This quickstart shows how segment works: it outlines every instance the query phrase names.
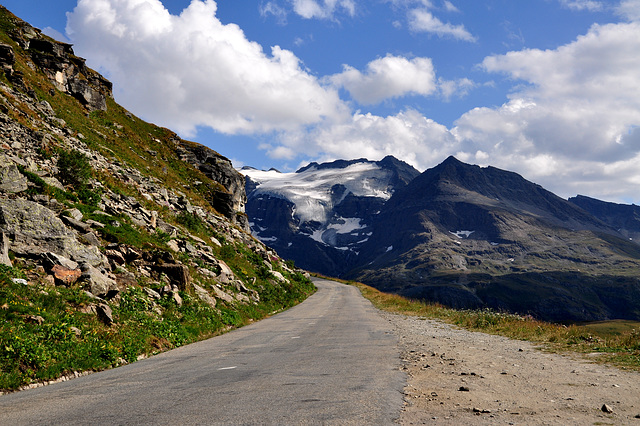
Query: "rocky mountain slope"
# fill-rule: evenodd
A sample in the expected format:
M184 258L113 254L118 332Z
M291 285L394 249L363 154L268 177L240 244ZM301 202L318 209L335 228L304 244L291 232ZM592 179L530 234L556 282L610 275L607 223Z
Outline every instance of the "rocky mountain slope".
M356 261L361 247L368 239L376 216L384 204L394 192L403 187L420 173L412 167L392 157L387 157L380 161L375 162L362 159L350 161L338 161L321 164L313 163L293 173L281 173L274 170L266 171L244 168L241 172L246 176L248 197L246 211L251 221L251 230L256 237L275 249L283 257L294 260L297 266L335 276L342 274Z
M631 243L616 230L578 207L513 173L490 167L484 168L465 164L451 157L441 164L426 171L390 199L380 213L371 238L362 248L360 265L347 275L386 290L436 301L457 307L490 307L525 313L552 320L591 320L611 318L640 318L640 282L637 277L640 266L640 247Z
M466 164L451 156L441 164L396 187L388 198L379 198L374 209L369 209L366 231L355 248L345 247L340 268L323 269L325 265L315 264L310 268L329 275L338 272L342 277L361 281L383 290L463 308L492 307L559 321L573 321L615 318L640 319L640 247L629 240L627 233L605 218L599 219L587 211L514 173L491 167L483 168ZM285 257L299 250L300 231L288 221L294 210L291 203L285 212L277 203L286 204L283 198L292 199L276 178L249 193L248 207L252 206L252 193L264 200L269 196L280 200L272 203L270 213L261 216L251 208L247 209L251 222L260 217L259 235L278 236L271 244ZM281 224L269 219L273 217L282 217L289 236L279 246ZM304 205L313 183L307 182L307 191L297 191L296 205ZM323 237L316 251L326 253L329 239ZM280 251L285 243L289 251ZM329 174L323 180L332 181Z
M226 158L208 148L180 139L175 133L140 120L113 101L110 82L86 66L84 60L74 55L71 45L56 42L0 6L0 224L0 387L0 391L129 362L155 352L191 342L258 319L303 300L314 288L301 270L294 270L273 251L250 235L244 208L246 197L243 178Z
M634 205L629 205L606 202L585 196L579 195L568 200L583 209L618 231L622 235L630 240L640 244L640 206Z

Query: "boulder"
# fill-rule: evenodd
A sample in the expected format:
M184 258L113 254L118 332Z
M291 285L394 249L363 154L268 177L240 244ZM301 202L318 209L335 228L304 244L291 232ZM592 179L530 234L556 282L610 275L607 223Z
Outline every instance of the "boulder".
M0 154L0 192L16 193L24 191L28 188L27 178L19 171L15 163L9 159L6 155Z
M196 294L200 299L212 307L216 307L216 301L205 289L201 287L196 284L193 284Z
M78 269L72 269L65 267L61 265L54 265L51 271L53 275L56 285L60 285L67 286L74 283L78 281L82 274L82 271Z
M235 278L234 274L230 267L223 261L222 260L218 260L218 265L220 268L220 273L218 276L218 281L222 284L228 284L232 282Z
M105 324L109 326L110 325L114 322L111 308L106 304L103 303L96 306L96 313L99 319Z
M81 265L82 273L80 280L85 282L87 290L92 294L98 297L106 299L110 299L116 296L119 292L119 291L116 281L105 275L97 269L89 264L86 263Z
M107 265L107 261L96 246L85 246L80 243L73 232L65 226L61 219L51 210L37 203L22 199L8 200L0 200L0 231L4 232L12 241L10 248L16 254L28 256L35 256L50 252L78 262L88 263L93 266Z
M182 291L186 291L189 287L191 283L191 278L189 270L187 266L180 264L165 264L159 265L155 268L160 272L166 274L169 278L172 284L174 284Z

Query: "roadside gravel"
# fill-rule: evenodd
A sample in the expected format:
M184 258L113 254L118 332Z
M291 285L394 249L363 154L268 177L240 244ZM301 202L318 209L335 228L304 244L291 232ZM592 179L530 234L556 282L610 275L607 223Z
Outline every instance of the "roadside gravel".
M408 377L408 383L404 390L404 407L398 422L403 425L426 424L516 424L554 425L625 424L640 425L640 374L592 363L574 356L566 356L542 352L532 344L503 337L462 330L442 322L382 312L383 317L392 324L398 337L404 369Z

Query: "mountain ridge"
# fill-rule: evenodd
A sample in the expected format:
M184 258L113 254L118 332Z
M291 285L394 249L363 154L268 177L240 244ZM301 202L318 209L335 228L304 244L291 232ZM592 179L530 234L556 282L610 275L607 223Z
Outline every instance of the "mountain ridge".
M383 290L444 303L457 307L494 307L554 320L589 320L615 317L640 318L640 309L629 294L614 310L609 302L615 298L604 290L613 277L638 292L639 282L634 275L640 268L640 249L619 230L575 204L556 195L512 172L499 169L466 164L451 156L440 164L416 176L405 185L398 186L387 200L381 200L367 223L367 233L354 250L346 252L329 268L322 264L302 265L319 272L361 281ZM281 252L279 246L269 243L286 258L300 249L295 229L291 229L288 252ZM338 165L349 167L349 160L301 169L305 172L313 169L330 170ZM317 244L314 256L319 257L329 252L325 246ZM573 280L589 283L582 291L572 285ZM252 196L249 192L248 213L252 219ZM273 231L267 222L262 222L263 231ZM515 294L532 303L523 303Z

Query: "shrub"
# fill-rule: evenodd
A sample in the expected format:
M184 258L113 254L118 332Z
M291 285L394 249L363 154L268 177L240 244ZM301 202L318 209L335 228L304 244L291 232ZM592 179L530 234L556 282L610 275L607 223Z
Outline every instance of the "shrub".
M58 178L63 184L75 186L79 189L83 188L91 177L93 170L90 164L88 157L82 153L76 150L60 150L58 162Z

